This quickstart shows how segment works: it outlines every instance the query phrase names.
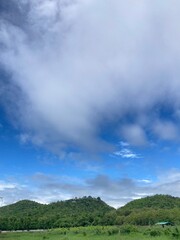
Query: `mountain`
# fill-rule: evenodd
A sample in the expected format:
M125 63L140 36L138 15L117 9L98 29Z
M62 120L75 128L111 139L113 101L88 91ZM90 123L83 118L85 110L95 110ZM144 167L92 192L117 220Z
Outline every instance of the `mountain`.
M20 201L14 204L0 208L0 230L33 229L45 229L63 227L71 227L95 225L116 225L129 224L145 226L146 225L153 225L160 221L169 221L180 225L180 198L167 195L155 195L132 201L128 203L124 206L116 210L108 205L99 198L87 197L70 199L70 200L55 202L47 205L27 200Z
M27 200L23 200L16 203L2 207L0 209L0 218L5 217L12 217L16 216L17 217L27 216L34 215L32 216L39 214L40 212L43 213L45 205L38 203L34 201Z
M132 201L128 203L123 207L119 208L116 213L117 215L116 222L117 224L121 224L125 223L127 224L144 225L151 225L157 223L155 222L164 221L168 221L173 222L177 224L180 224L180 198L176 197L173 197L169 195L153 195L155 196L151 196L136 200Z
M168 195L153 195L155 196L150 196L143 198L135 200L132 201L128 203L123 207L122 207L118 210L124 210L128 209L129 210L146 208L161 209L170 209L178 207L179 209L180 205L180 199L179 197L175 197Z
M77 198L69 200L64 201L60 201L53 203L47 205L38 203L33 201L25 200L0 208L0 229L3 230L26 229L49 228L62 227L81 226L94 225L98 225L105 214L115 209L109 206L99 198L95 198L88 196L90 197Z

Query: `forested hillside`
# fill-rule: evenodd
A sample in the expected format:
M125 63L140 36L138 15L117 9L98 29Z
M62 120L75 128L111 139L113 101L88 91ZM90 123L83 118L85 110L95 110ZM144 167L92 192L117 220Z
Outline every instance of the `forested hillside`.
M0 208L0 229L3 230L30 229L42 229L64 227L99 225L120 225L124 224L145 225L152 225L159 221L170 221L176 224L180 224L180 198L174 197L167 195L154 195L156 196L147 197L137 200L135 200L116 210L108 205L99 198L86 197L57 202L46 205L27 200L24 200L11 205Z
M114 210L99 198L85 197L81 198L77 198L65 201L61 201L53 203L46 205L27 200L20 201L14 204L0 208L0 230L29 229L38 229L62 227L79 226L96 225L100 224L101 221L106 213Z
M171 209L176 207L180 207L180 198L171 196L169 195L157 195L153 196L150 196L136 200L132 201L128 203L123 207L121 208L121 212L122 210L131 209L138 209L147 208L151 208L156 209L154 208L160 209L158 208L167 209Z
M170 221L175 223L178 224L180 223L180 198L167 195L154 195L156 196L151 196L136 200L133 201L128 203L123 207L118 209L116 213L117 214L117 218L116 219L118 224L126 223L138 225L148 225L153 224L159 221Z

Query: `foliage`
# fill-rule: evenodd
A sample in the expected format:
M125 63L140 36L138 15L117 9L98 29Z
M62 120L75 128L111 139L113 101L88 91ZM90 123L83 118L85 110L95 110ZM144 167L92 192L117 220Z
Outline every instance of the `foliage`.
M84 226L113 226L115 225L123 227L121 231L127 231L132 232L132 228L128 230L128 226L136 225L137 226L151 226L160 221L169 221L180 225L180 198L174 197L167 195L156 195L154 196L148 197L133 201L127 204L123 207L116 210L109 206L99 198L86 197L73 199L65 201L61 201L47 205L37 203L32 201L24 200L8 206L0 208L0 230L13 230L22 229L20 230L39 229L66 228ZM178 236L179 233L174 231L169 234L173 237ZM103 230L101 228L97 228L97 234L101 234ZM110 229L108 234L113 235ZM168 237L168 229L166 234Z
M160 209L158 208L165 209L180 208L180 198L176 197L175 197L168 195L167 195L158 194L154 196L150 196L132 201L128 203L123 207L120 209L118 210L123 211L129 211L135 209L142 209L147 208Z
M136 227L132 225L123 225L120 229L120 233L124 234L128 234L138 232L138 231L137 227Z
M23 230L34 229L46 229L64 227L83 226L94 225L98 225L103 218L105 214L113 210L113 208L109 206L99 198L85 197L81 198L77 198L65 201L60 201L46 205L40 204L32 201L24 200L11 205L0 208L0 230L15 230L19 229Z
M168 221L173 222L176 224L180 224L180 198L167 195L154 195L156 196L147 197L130 202L123 207L118 209L117 210L116 214L117 216L116 220L116 224L130 224L143 226L152 225L160 221Z

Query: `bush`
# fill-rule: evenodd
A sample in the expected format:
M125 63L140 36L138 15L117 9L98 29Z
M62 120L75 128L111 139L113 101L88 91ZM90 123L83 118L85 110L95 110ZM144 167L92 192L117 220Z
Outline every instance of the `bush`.
M120 233L124 234L128 234L136 232L138 232L137 227L136 227L132 225L125 225L120 228Z
M180 233L177 227L176 227L172 233L172 237L179 238L180 237Z
M49 239L49 237L47 236L43 236L42 239L44 240L45 239Z
M167 227L164 231L164 234L167 236L171 235L172 233L170 229L168 228Z
M119 229L116 227L112 227L108 229L108 232L107 230L109 237L111 235L118 234L119 233Z
M151 230L150 232L150 236L155 237L160 236L161 235L161 231L157 230L153 229L155 230Z
M84 230L83 235L84 236L88 235L87 234Z
M100 235L104 232L100 229L99 228L95 229L95 235Z
M163 233L158 229L154 229L148 228L144 233L144 235L148 235L152 237L156 237L161 235ZM168 231L167 234L165 235L168 235Z

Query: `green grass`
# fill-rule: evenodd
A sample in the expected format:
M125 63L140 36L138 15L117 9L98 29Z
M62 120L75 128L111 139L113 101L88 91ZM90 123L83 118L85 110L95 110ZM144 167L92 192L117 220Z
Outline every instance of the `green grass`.
M180 239L180 232L179 228L175 227L168 227L164 228L158 227L152 226L154 227L136 227L128 225L118 227L114 226L108 227L82 227L66 229L65 228L50 230L42 232L27 232L17 233L19 232L1 233L0 235L0 239L9 240L93 240L132 240L130 239L137 240L175 240Z

